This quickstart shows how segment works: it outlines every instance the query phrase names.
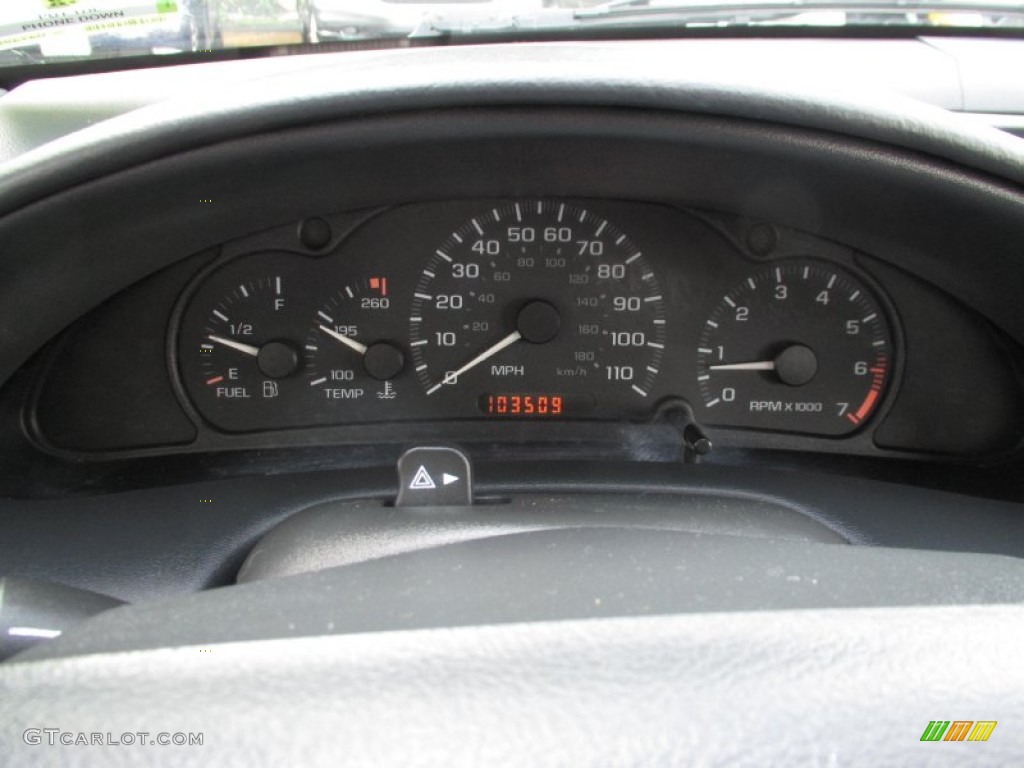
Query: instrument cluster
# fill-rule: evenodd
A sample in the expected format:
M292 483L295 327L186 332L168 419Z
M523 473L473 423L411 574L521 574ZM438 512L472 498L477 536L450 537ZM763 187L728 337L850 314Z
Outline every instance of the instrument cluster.
M199 275L181 298L171 336L173 367L183 399L214 430L236 433L380 422L460 420L645 421L667 401L684 402L701 424L838 437L860 430L877 413L890 388L897 352L891 314L877 287L857 268L853 254L841 250L752 254L698 215L660 206L560 198L412 204L371 214L344 236L330 240L331 223L319 218L303 226L324 233L322 249L253 243L246 252L228 254Z

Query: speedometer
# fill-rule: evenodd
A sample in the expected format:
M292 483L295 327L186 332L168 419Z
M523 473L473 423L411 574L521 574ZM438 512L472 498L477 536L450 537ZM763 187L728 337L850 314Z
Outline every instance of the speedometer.
M486 209L457 228L429 254L417 281L409 317L413 366L426 395L467 414L513 417L549 417L598 416L605 412L643 412L663 360L666 326L664 301L656 275L639 247L612 223L584 207L559 201L517 201Z

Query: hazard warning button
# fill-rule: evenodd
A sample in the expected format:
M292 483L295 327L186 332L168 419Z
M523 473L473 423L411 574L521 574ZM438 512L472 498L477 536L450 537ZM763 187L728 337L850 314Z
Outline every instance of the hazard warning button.
M472 504L472 469L468 456L460 450L449 447L417 447L409 450L401 456L398 462L399 488L396 506L468 506Z

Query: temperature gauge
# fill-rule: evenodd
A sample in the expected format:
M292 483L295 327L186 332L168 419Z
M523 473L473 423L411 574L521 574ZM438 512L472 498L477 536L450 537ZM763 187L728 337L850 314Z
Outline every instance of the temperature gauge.
M309 363L306 378L308 386L314 389L328 405L342 401L393 400L399 396L399 389L391 382L405 368L405 356L398 343L386 337L385 329L392 325L392 298L389 294L388 278L376 276L351 283L333 296L316 313L304 344Z

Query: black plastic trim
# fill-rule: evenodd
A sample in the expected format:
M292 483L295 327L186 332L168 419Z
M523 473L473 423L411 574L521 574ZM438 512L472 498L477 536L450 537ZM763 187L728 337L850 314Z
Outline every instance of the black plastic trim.
M361 469L213 481L84 498L31 501L0 501L0 559L7 575L56 581L134 602L185 593L232 582L245 557L262 535L300 510L325 501L366 498L392 499L397 491L394 469ZM711 498L723 496L781 505L822 522L848 539L879 546L1024 556L1024 505L868 480L762 468L695 466L665 464L476 462L478 496L511 496L524 493L579 494L693 494Z

